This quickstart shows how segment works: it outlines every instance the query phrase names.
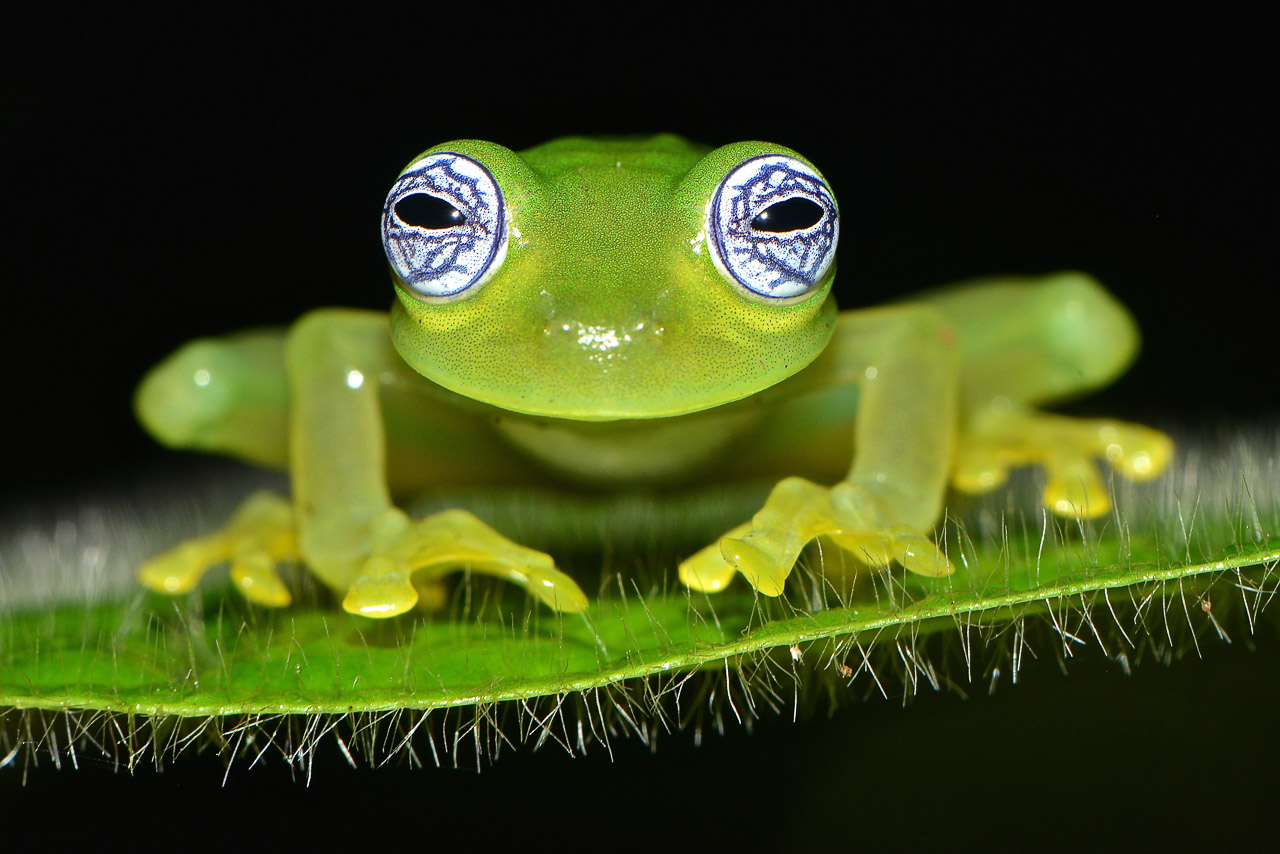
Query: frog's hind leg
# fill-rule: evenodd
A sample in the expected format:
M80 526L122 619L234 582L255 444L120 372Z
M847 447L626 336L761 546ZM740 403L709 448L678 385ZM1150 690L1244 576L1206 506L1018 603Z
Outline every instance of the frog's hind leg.
M221 453L273 468L287 464L287 428L288 406L283 333L272 330L251 330L216 339L200 339L182 346L148 373L135 393L134 404L140 422L161 442L169 446ZM222 530L184 543L145 562L139 569L140 583L160 593L179 594L191 591L210 568L229 563L234 585L253 603L269 607L288 606L292 595L276 573L278 565L300 560L293 508L287 499L274 493L259 492L245 501Z
M172 595L188 592L196 587L207 570L223 564L230 564L232 582L250 602L267 607L284 607L292 601L290 592L277 574L277 567L283 563L297 563L300 558L291 504L284 497L270 492L258 492L245 501L223 529L213 534L187 541L173 549L146 561L139 570L139 581L154 591Z
M1056 515L1095 518L1109 512L1112 500L1094 461L1103 457L1119 475L1134 481L1158 477L1172 457L1172 441L1163 433L1140 425L1105 419L1083 420L1041 413L1034 406L1074 397L1110 383L1131 364L1139 345L1137 328L1126 309L1092 278L1070 271L1038 279L1004 279L970 284L922 296L921 300L937 307L955 327L961 346L962 427L952 472L952 485L961 492L984 493L1004 484L1010 468L1037 464L1047 472L1043 501Z

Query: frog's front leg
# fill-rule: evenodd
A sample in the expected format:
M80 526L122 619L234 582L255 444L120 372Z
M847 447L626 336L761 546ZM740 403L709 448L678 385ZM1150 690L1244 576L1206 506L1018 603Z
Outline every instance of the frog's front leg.
M1055 515L1096 519L1111 510L1111 498L1095 461L1104 458L1119 475L1131 480L1148 480L1160 475L1172 457L1173 444L1165 434L1145 426L1107 419L1078 419L1038 412L1034 406L1076 396L1110 383L1129 366L1138 349L1138 331L1127 310L1093 279L1082 273L1069 272L1036 278L1005 278L965 284L923 295L920 300L939 309L957 331L961 344L962 426L951 483L961 492L983 493L1001 486L1014 466L1040 466L1046 473L1043 502Z
M858 387L859 402L854 426L856 454L843 481L828 489L798 477L786 478L775 487L759 514L681 564L679 577L691 588L707 591L720 590L739 572L762 594L778 596L803 546L822 535L877 567L895 561L920 575L949 575L953 566L928 537L941 512L956 430L959 366L955 336L938 312L926 307L900 306L841 314L831 343L818 360L785 383L794 391L836 386Z
M405 365L392 346L385 314L327 309L304 317L291 332L285 352L291 391L290 458L299 546L305 563L327 586L344 593L343 608L352 613L383 618L404 612L419 600L411 577L426 581L465 568L515 582L557 611L579 611L586 607L587 597L569 577L555 569L550 556L512 543L467 512L453 509L414 522L392 504L387 486L384 431L378 391L383 382L424 382Z
M289 593L273 574L276 562L299 560L324 584L342 595L346 611L373 617L389 617L410 610L419 600L418 588L460 568L493 575L520 585L556 611L579 611L587 606L586 596L545 554L514 544L467 512L454 509L413 521L392 504L387 481L386 441L379 389L386 384L424 382L393 351L386 314L333 309L309 313L290 330L283 353L289 393L288 455L294 495L291 505L278 496L258 495L246 503L222 532L190 542L145 564L140 576L153 589L175 593L190 588L210 565L230 561L237 586L251 600L264 605L288 605Z

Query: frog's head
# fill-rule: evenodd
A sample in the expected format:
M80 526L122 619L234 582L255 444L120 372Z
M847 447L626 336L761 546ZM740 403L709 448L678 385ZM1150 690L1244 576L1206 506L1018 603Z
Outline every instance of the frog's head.
M745 398L786 378L809 364L824 348L834 327L835 305L829 297L838 232L837 202L816 168L790 149L758 142L735 143L709 152L672 135L640 140L562 139L519 154L482 141L453 141L424 152L403 171L388 196L382 219L383 240L398 294L391 321L395 346L407 363L430 380L467 397L524 414L594 420L674 416Z

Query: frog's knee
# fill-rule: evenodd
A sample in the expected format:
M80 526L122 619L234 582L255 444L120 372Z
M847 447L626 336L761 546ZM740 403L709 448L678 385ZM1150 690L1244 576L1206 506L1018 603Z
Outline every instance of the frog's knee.
M135 413L139 421L154 438L170 447L208 449L211 438L224 422L235 398L235 372L226 368L228 349L225 343L214 339L199 339L184 345L151 370L139 385L134 398Z
M134 395L135 414L146 430L166 446L224 453L264 465L281 465L287 460L287 393L285 389L283 355L280 335L270 332L249 332L218 339L201 339L190 342L170 355L146 375Z
M1068 365L1081 391L1109 384L1125 370L1137 354L1140 338L1136 324L1127 309L1095 279L1083 273L1071 271L1055 275L1045 281L1041 295L1046 314L1045 341L1062 365Z
M954 324L941 309L927 302L901 304L897 323L911 330L913 337L931 339L941 339L950 346L955 344Z

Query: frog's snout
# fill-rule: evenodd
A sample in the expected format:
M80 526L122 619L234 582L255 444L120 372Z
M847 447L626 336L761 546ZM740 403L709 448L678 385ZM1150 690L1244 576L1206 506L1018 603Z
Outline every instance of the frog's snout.
M558 353L571 353L594 362L628 357L637 352L643 352L660 343L665 330L655 318L642 318L623 322L604 322L552 320L547 323L546 330L552 349Z
M577 301L548 299L544 307L543 342L548 356L565 364L585 362L599 364L638 359L661 350L667 331L660 307L661 299L638 297L633 293L619 296L597 305L599 294L593 295L592 306L586 309Z

